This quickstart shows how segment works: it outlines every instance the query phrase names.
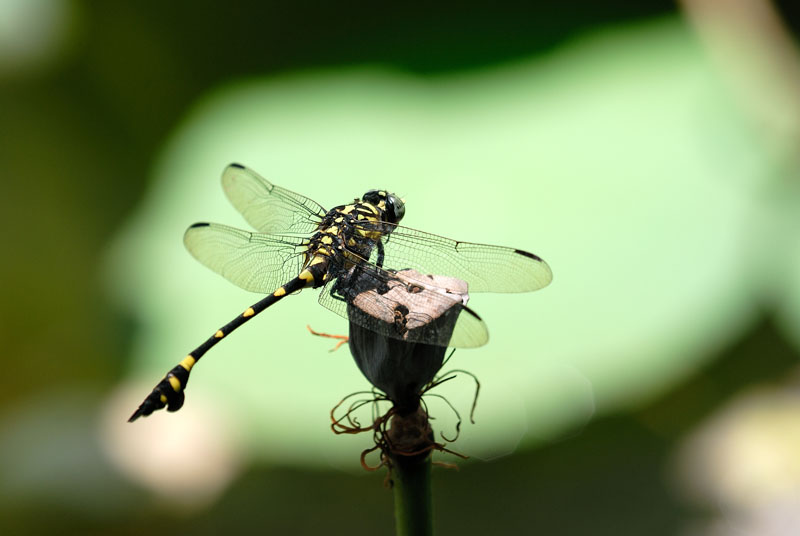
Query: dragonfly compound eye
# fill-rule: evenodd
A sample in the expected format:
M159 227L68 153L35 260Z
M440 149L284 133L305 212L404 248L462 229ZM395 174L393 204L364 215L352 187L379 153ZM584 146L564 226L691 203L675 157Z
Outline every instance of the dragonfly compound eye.
M388 194L386 201L386 209L389 217L389 221L393 223L398 223L403 218L405 211L403 200L393 194Z

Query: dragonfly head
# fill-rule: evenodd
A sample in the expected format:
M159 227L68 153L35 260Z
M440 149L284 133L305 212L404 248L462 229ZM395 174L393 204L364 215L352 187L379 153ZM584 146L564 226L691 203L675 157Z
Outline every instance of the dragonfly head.
M397 223L403 218L405 210L403 200L399 197L384 190L370 190L363 195L362 200L384 210L386 220L391 223Z

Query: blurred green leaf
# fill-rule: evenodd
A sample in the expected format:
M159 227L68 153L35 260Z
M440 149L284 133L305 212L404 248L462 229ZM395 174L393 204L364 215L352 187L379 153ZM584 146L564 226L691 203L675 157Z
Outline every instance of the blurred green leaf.
M470 304L487 320L493 340L485 348L457 353L450 364L476 372L483 385L475 427L469 427L457 449L487 457L513 450L520 439L527 444L553 437L599 413L651 397L692 372L754 319L752 264L741 244L755 193L768 176L769 161L681 22L665 21L586 38L546 58L483 71L423 80L373 68L299 74L230 84L202 98L174 134L156 168L153 188L117 244L111 271L117 296L142 319L143 331L136 343L134 377L145 393L181 356L259 297L236 289L192 260L180 244L184 229L193 221L208 220L246 227L218 186L220 170L230 161L242 162L278 184L309 196L327 207L346 202L372 188L387 188L407 198L406 225L459 239L515 246L542 255L554 269L552 287L531 295L474 295ZM205 397L216 400L238 426L252 456L285 463L355 465L357 452L368 444L368 438L333 438L327 427L329 408L346 394L366 386L346 352L327 354L327 343L307 336L304 324L329 332L345 332L347 323L314 304L315 291L306 291L262 315L211 352L197 368L187 394L187 406ZM180 415L157 414L151 419L180 419Z

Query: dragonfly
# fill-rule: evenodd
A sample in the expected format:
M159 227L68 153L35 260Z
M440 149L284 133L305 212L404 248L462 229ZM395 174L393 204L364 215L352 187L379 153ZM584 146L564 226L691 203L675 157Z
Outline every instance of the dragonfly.
M174 412L183 407L189 374L195 365L209 350L243 324L287 296L306 288L322 288L318 303L343 317L381 335L413 342L445 347L470 348L481 346L488 341L488 331L481 317L467 306L463 297L436 286L434 278L422 274L444 275L466 282L470 292L516 293L533 291L545 287L553 278L547 263L535 254L515 248L458 241L399 225L405 214L405 202L398 196L385 190L370 190L352 202L326 210L313 200L272 183L245 166L233 162L222 173L222 187L229 200L256 232L216 223L194 223L185 232L184 243L189 252L201 263L243 289L266 295L219 329L168 372L129 418L129 423L165 407ZM422 324L426 322L424 307L414 307L413 294L444 308L459 307L455 327L445 330L399 330L368 315L351 315L348 308L366 291L382 291L403 284L412 297L405 301L408 316Z

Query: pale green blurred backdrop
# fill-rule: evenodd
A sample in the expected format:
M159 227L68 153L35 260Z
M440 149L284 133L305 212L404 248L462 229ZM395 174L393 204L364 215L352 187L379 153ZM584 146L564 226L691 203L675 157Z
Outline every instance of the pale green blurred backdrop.
M329 427L329 409L348 393L369 388L347 353L309 335L304 326L344 334L347 322L317 305L314 290L285 300L215 348L194 372L184 409L129 424L124 421L162 375L210 333L258 299L200 266L183 248L181 237L189 223L208 220L247 227L220 190L219 175L234 160L330 208L373 188L388 188L407 199L406 225L458 239L501 244L536 252L552 265L554 284L536 294L471 296L492 335L486 348L456 352L449 365L476 373L482 387L474 426L466 423L453 449L471 456L458 470L435 469L435 524L440 534L761 534L778 525L788 535L800 528L800 406L796 384L800 313L800 201L798 166L800 67L794 37L800 16L795 5L739 0L721 9L714 2L570 2L553 5L410 4L387 10L368 4L291 7L276 4L150 3L3 0L0 4L0 165L5 193L0 199L7 246L2 265L4 349L0 417L0 528L5 533L136 533L168 529L177 533L270 532L353 534L392 533L391 492L357 463L370 438L333 436ZM440 389L465 416L471 403L472 383L462 379ZM455 419L443 404L431 400L435 430L452 431Z

